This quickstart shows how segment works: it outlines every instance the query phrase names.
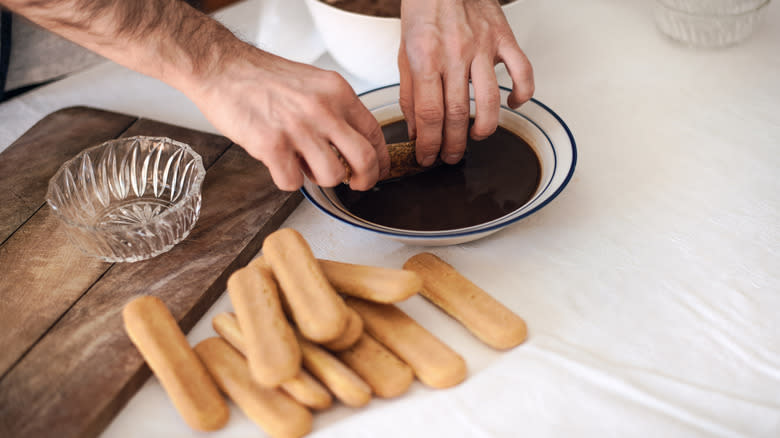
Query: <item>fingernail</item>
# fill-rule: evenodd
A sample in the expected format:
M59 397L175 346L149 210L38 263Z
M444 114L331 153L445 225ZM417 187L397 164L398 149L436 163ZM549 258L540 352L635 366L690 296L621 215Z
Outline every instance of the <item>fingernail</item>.
M426 167L431 166L434 162L436 158L436 155L428 155L424 157L422 161L422 166Z
M455 153L449 153L451 154L447 154L444 158L444 161L449 164L454 164L461 160L461 154Z

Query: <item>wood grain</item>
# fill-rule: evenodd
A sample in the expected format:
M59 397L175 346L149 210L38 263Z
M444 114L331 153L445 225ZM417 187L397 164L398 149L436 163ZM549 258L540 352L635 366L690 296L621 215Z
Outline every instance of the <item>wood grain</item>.
M235 145L217 163L207 175L201 217L190 237L166 253L145 262L115 265L67 313L0 382L0 437L45 436L55 431L58 437L88 437L97 435L149 375L149 371L123 331L120 314L124 304L141 293L161 297L186 333L224 290L229 273L246 264L259 249L265 236L276 229L301 200L299 192L281 192L276 190L266 169Z
M0 156L0 243L4 242L15 230L32 216L44 203L48 182L63 162L72 157L85 148L118 136L138 119L134 117L85 107L71 107L54 112L41 120L4 151Z
M143 262L110 265L83 256L66 241L48 207L43 207L21 226L0 249L0 352L0 363L5 374L0 374L0 437L50 436L65 437L89 437L98 435L149 375L149 371L123 331L120 313L124 304L141 293L159 296L168 306L183 329L187 332L224 290L227 277L237 268L246 264L259 249L265 236L277 228L302 199L299 192L282 192L276 189L266 168L235 145L224 138L140 119L124 135L165 135L188 143L202 155L205 164L216 161L208 170L203 189L203 206L199 220L189 237L167 253Z
M83 254L79 249L70 243L58 220L47 205L35 212L31 218L0 247L0 276L3 280L0 284L0 352L0 378L24 354L85 291L109 269L111 265ZM124 130L124 136L142 135L168 136L190 144L202 157L207 169L232 143L223 137L194 131L158 122L143 119L137 121L128 129ZM72 124L80 129L86 124L80 123L83 117L97 114L103 117L103 113L77 112L68 114L74 119ZM44 143L53 141L60 135L55 131L49 131L49 140L42 134L32 135Z

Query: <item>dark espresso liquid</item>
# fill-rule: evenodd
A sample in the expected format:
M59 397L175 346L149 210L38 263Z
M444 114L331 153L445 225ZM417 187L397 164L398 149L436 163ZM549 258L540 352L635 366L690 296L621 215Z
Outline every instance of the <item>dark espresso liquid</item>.
M376 224L407 230L428 231L455 229L481 224L503 216L519 208L530 199L538 187L540 178L540 160L526 141L500 126L494 134L482 141L468 140L467 153L462 161L454 166L445 164L419 174L380 184L367 192L351 191L347 185L340 185L334 189L336 195L346 209L359 217ZM406 122L401 120L382 127L387 143L401 142L408 140Z

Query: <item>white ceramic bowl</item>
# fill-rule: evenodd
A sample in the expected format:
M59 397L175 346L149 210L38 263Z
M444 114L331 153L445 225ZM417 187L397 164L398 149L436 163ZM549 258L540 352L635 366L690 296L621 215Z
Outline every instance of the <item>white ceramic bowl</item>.
M770 0L656 0L654 14L657 27L665 34L675 40L692 47L720 47L734 45L746 39L755 31L762 19Z
M354 215L345 209L332 189L322 188L307 180L301 190L306 198L322 211L336 219L362 229L412 245L433 246L453 245L478 239L496 232L534 213L552 201L565 187L571 178L575 169L577 153L574 137L562 119L548 107L533 99L516 110L501 106L498 124L525 139L536 152L541 164L540 184L531 199L520 208L500 218L470 227L438 231L419 231L398 229L372 223ZM369 91L360 95L360 99L381 123L402 118L402 113L398 102L400 85L396 84ZM505 102L511 90L501 87L501 101ZM471 110L473 116L475 108L472 95Z
M343 10L319 0L305 0L314 21L315 25L332 57L349 72L359 78L375 84L391 84L399 81L399 74L397 64L397 56L400 43L401 29L400 19L359 14ZM501 7L518 42L522 47L526 40L534 22L533 12L529 11L529 5L535 2L528 0L517 0Z

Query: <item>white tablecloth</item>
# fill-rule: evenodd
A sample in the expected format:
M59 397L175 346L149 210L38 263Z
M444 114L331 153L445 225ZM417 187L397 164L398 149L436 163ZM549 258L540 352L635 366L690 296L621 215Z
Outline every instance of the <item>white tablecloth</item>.
M780 8L771 3L764 23L753 37L737 47L720 50L695 50L681 47L660 35L653 25L650 2L595 0L587 1L546 0L536 13L538 24L525 48L535 68L538 98L559 113L573 131L581 155L574 178L561 196L540 212L510 228L478 242L433 250L528 321L529 340L508 352L494 352L421 298L414 297L400 306L465 357L471 372L466 382L449 390L431 390L416 382L409 393L395 400L375 400L359 411L339 405L316 416L312 437L470 437L653 436L780 437L780 122ZM90 105L206 130L213 130L194 106L179 93L157 82L108 63L0 105L0 148L4 148L45 114L68 105ZM334 221L304 202L283 225L297 228L310 241L316 256L394 267L421 250L367 234ZM104 433L105 438L195 436L179 418L155 379L150 379ZM210 437L263 436L259 429L234 407L229 425ZM232 308L224 295L188 336L192 344L214 334L209 322L214 314ZM338 69L327 55L317 59L315 65ZM373 85L348 78L359 92Z

